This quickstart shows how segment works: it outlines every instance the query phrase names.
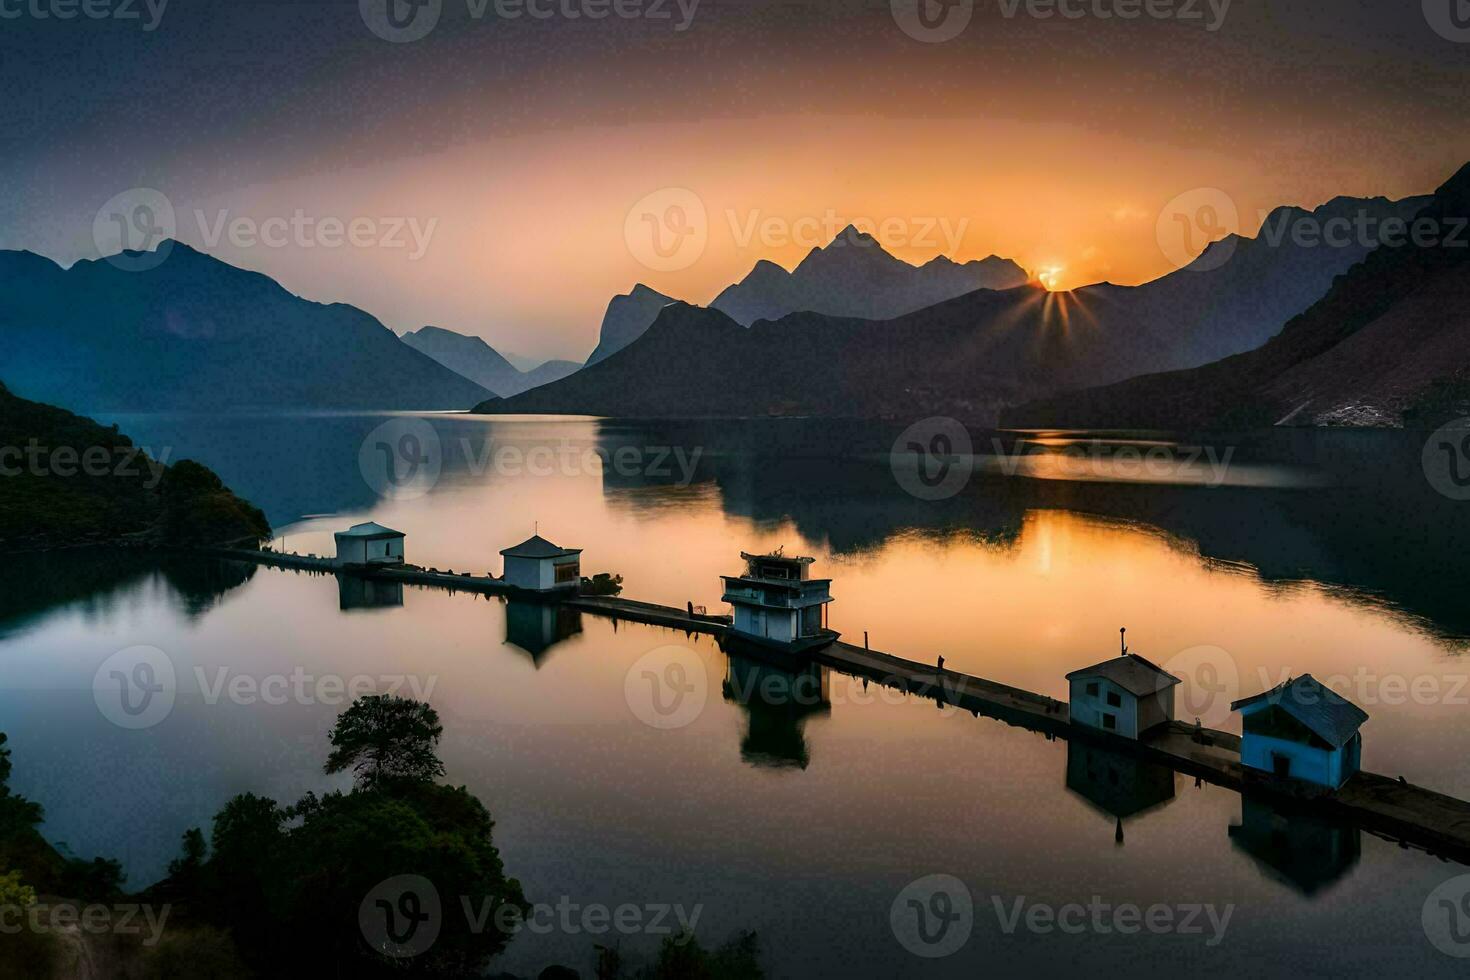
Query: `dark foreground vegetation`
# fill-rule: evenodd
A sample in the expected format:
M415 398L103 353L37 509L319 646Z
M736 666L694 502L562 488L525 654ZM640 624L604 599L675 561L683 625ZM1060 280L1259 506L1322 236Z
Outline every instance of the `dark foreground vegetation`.
M157 980L196 977L480 977L514 937L516 922L531 910L519 882L507 874L492 839L493 821L487 808L465 788L439 784L445 770L435 751L443 731L433 707L408 699L372 696L354 702L331 731L326 773L351 772L351 790L305 796L290 806L246 792L232 799L215 815L210 831L188 829L166 879L138 893L124 894L119 863L63 857L41 837L42 807L9 791L10 754L0 733L0 980L93 977ZM669 937L651 963L635 963L616 948L589 946L584 970L553 964L538 975L549 980L587 975L606 980L754 980L763 976L755 933L745 933L709 952L692 936ZM422 895L407 897L389 884L407 876L429 882L442 901L439 915L422 920L432 939L418 933L414 919L427 914ZM465 905L481 912L473 918L460 913ZM86 926L90 914L101 927Z

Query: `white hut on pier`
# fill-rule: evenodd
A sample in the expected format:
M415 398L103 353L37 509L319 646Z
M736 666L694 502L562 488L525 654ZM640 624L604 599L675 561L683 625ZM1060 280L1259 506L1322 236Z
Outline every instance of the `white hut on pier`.
M583 549L569 549L558 546L537 534L514 547L505 549L500 552L504 559L504 579L509 585L530 591L551 592L567 589L574 590L580 586L580 555Z
M344 531L334 532L337 566L354 565L400 565L404 563L405 534L372 521L355 525Z

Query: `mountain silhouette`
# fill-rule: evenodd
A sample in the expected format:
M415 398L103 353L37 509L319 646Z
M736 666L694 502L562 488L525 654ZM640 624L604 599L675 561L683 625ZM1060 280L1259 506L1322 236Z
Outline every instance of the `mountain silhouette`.
M809 415L840 417L907 417L942 414L986 424L995 422L1002 408L1069 389L1198 364L1257 345L1321 296L1336 276L1362 257L1368 247L1327 248L1300 245L1290 230L1300 221L1318 222L1354 211L1381 218L1415 213L1423 199L1401 202L1341 199L1311 213L1292 208L1272 216L1281 222L1254 239L1239 237L1216 244L1229 252L1135 288L1107 284L1054 294L1033 283L1006 290L979 289L914 312L881 321L804 312L756 322L747 329L722 311L677 304L664 307L645 335L614 355L558 383L479 406L481 411L566 413L634 417Z
M1337 280L1323 297L1260 347L1192 370L1158 374L1036 401L1005 412L1006 425L1026 426L1203 428L1276 425L1432 425L1470 413L1470 227L1470 167L1468 163L1426 202L1413 222L1433 232L1416 243L1411 235L1400 244L1382 244Z
M874 319L890 319L981 288L1008 289L1025 284L1030 277L1016 262L995 256L960 264L942 255L917 267L887 253L874 237L849 224L826 247L816 247L790 272L773 262L761 259L744 279L722 291L710 305L745 326L762 319L773 320L795 312L814 312L835 316Z
M629 293L616 296L610 301L601 324L598 344L587 360L588 366L600 362L639 338L650 326L662 308L676 300L640 283L635 285Z
M573 361L548 361L528 371L522 371L482 339L435 326L427 326L402 335L403 342L466 378L498 395L509 396L567 376L582 366Z
M445 409L485 397L488 391L401 342L394 333L366 312L345 304L320 304L292 295L269 277L231 266L178 242L164 242L159 253L126 252L110 260L82 260L67 269L30 252L0 251L0 333L5 345L3 379L18 396L95 411L338 409ZM128 269L125 260L153 267Z

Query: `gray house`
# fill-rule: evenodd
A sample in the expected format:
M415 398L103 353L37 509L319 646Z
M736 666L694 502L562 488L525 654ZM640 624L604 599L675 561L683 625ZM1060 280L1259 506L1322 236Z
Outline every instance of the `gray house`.
M1182 681L1141 656L1127 652L1121 656L1066 674L1070 687L1070 717L1073 722L1135 740L1150 729L1174 720L1174 687Z

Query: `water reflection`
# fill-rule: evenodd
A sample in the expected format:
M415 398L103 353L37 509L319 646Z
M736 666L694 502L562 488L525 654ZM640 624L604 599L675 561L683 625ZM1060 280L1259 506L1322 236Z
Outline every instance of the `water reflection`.
M808 718L830 715L832 709L829 670L814 664L801 671L793 672L735 654L727 654L727 666L721 692L726 702L737 704L744 710L745 720L740 745L740 758L753 766L806 769L812 761L804 730Z
M345 574L337 574L339 609L345 612L399 607L403 606L403 586L400 582L376 580Z
M1067 747L1066 787L1114 822L1114 842L1121 846L1125 842L1124 821L1173 803L1178 775L1172 768L1118 753L1091 744L1069 741Z
M158 585L166 599L186 617L197 618L216 606L222 595L248 582L258 571L254 565L179 554L149 552L137 549L84 548L13 556L0 565L0 636L21 631L58 608L75 606L90 618L102 618L148 583Z
M558 604L519 600L510 600L505 603L506 643L529 654L534 665L539 668L551 648L565 640L582 632L582 614L578 611Z
M1233 846L1250 857L1267 876L1286 885L1304 896L1315 897L1345 877L1361 859L1361 832L1358 828L1324 819L1316 814L1296 811L1249 794L1242 794L1240 823L1229 826L1228 833Z

